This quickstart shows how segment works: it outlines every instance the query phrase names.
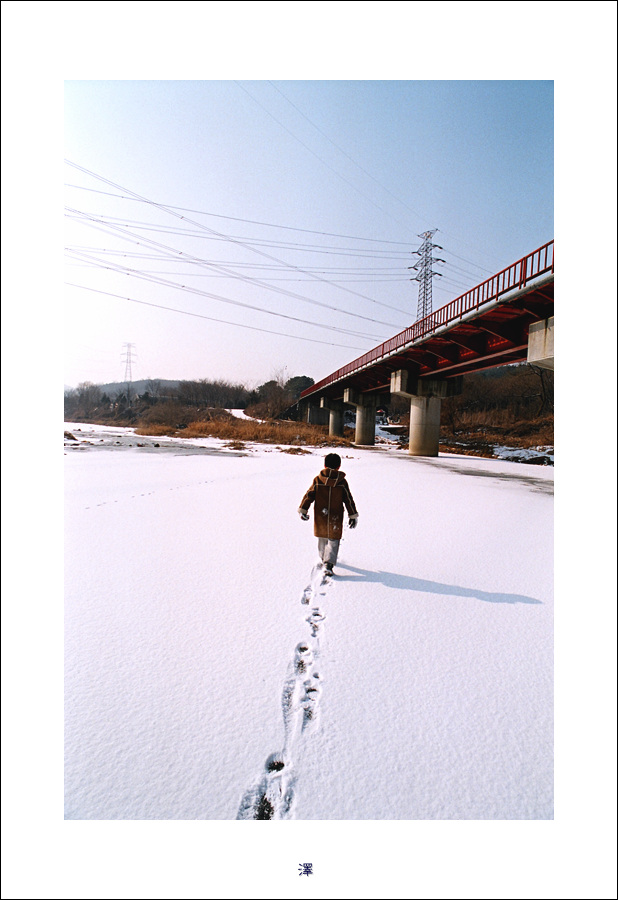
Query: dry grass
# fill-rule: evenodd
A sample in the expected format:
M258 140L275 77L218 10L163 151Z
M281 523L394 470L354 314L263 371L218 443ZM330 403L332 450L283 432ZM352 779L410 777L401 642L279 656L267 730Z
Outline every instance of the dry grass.
M476 443L502 443L509 446L520 448L529 448L539 446L554 446L554 424L553 415L533 420L525 420L504 416L501 421L488 421L484 418L478 417L469 421L455 431L443 425L441 432L441 440L448 441Z
M142 424L134 430L136 434L147 436L171 436L178 433L176 428L168 425Z
M261 422L239 419L232 416L226 416L219 418L213 418L208 421L195 421L188 424L186 428L180 429L167 425L148 424L141 422L136 429L136 434L151 435L173 435L187 438L206 437L213 437L233 442L250 442L280 444L298 447L303 445L320 446L332 446L347 447L352 443L349 439L328 436L328 427L276 420Z
M528 421L503 418L503 424L486 424L482 426L476 421L473 426L453 432L449 429L443 427L440 439L440 451L493 458L495 445L501 445L517 449L528 449L554 446L553 416L547 416L536 420Z

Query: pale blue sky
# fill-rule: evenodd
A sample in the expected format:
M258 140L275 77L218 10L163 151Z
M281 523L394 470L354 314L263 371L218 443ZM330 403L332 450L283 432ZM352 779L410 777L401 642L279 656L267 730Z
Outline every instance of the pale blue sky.
M67 287L67 350L65 384L119 380L125 375L120 352L125 341L136 345L132 377L217 378L257 385L280 370L319 379L416 319L417 283L410 281L420 232L437 227L441 276L434 279L434 309L553 237L553 83L549 81L381 81L377 80L339 81L150 81L68 80L65 87L65 155L76 167L66 165L67 240L67 281L81 287ZM152 202L181 208L185 220L153 206ZM192 316L148 306L146 302L189 312ZM151 203L122 199L130 191ZM187 292L188 287L222 298ZM227 267L213 272L208 263Z

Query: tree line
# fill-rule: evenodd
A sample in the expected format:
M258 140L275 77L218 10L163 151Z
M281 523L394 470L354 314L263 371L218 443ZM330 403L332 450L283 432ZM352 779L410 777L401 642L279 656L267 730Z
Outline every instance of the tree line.
M116 385L114 390L106 390L104 386L85 382L65 392L65 421L93 421L132 425L136 423L181 426L212 418L214 409L243 409L250 416L266 419L295 417L295 407L302 391L315 383L309 376L297 376L287 379L278 372L273 378L253 389L222 380L206 380L169 382L153 379L133 384ZM454 435L494 428L524 429L541 422L553 429L554 387L554 373L529 364L512 365L464 376L462 394L442 400L441 427ZM392 396L388 408L389 414L399 416L404 423L410 408L408 401Z
M543 422L553 426L554 401L554 372L531 364L520 364L501 367L487 371L464 376L462 394L442 400L442 425L454 434L484 428L507 426L524 429L530 425Z
M184 380L174 384L156 379L108 387L85 381L76 387L65 391L64 400L64 421L95 420L133 423L139 421L175 424L180 420L196 421L200 414L215 409L242 409L257 417L276 418L295 405L303 390L315 383L309 376L297 376L287 379L278 373L274 378L253 389L223 380Z

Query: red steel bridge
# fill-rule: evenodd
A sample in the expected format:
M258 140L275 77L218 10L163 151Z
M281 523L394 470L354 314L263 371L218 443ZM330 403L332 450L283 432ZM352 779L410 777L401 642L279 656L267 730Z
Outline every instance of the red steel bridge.
M383 394L390 391L392 373L404 369L412 373L418 384L435 379L448 380L469 373L506 364L521 362L527 360L530 325L553 318L554 286L554 244L552 240L373 349L344 366L301 393L301 401L328 407L332 401L342 400L350 389L358 395Z

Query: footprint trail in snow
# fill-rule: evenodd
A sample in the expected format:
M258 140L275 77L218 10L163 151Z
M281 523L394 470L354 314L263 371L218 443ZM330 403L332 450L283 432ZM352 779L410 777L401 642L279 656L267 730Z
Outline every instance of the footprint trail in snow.
M325 617L319 607L320 599L325 596L331 579L324 577L324 570L319 564L312 569L310 582L304 590L301 599L302 605L311 605L311 612L304 620L309 626L310 636L295 647L282 692L282 709L284 728L284 744L282 750L267 756L263 771L242 798L237 816L237 820L258 819L287 819L292 816L295 793L296 778L294 764L302 752L304 739L317 728L319 720L319 711L322 688L321 677L318 667L319 651L319 639Z

